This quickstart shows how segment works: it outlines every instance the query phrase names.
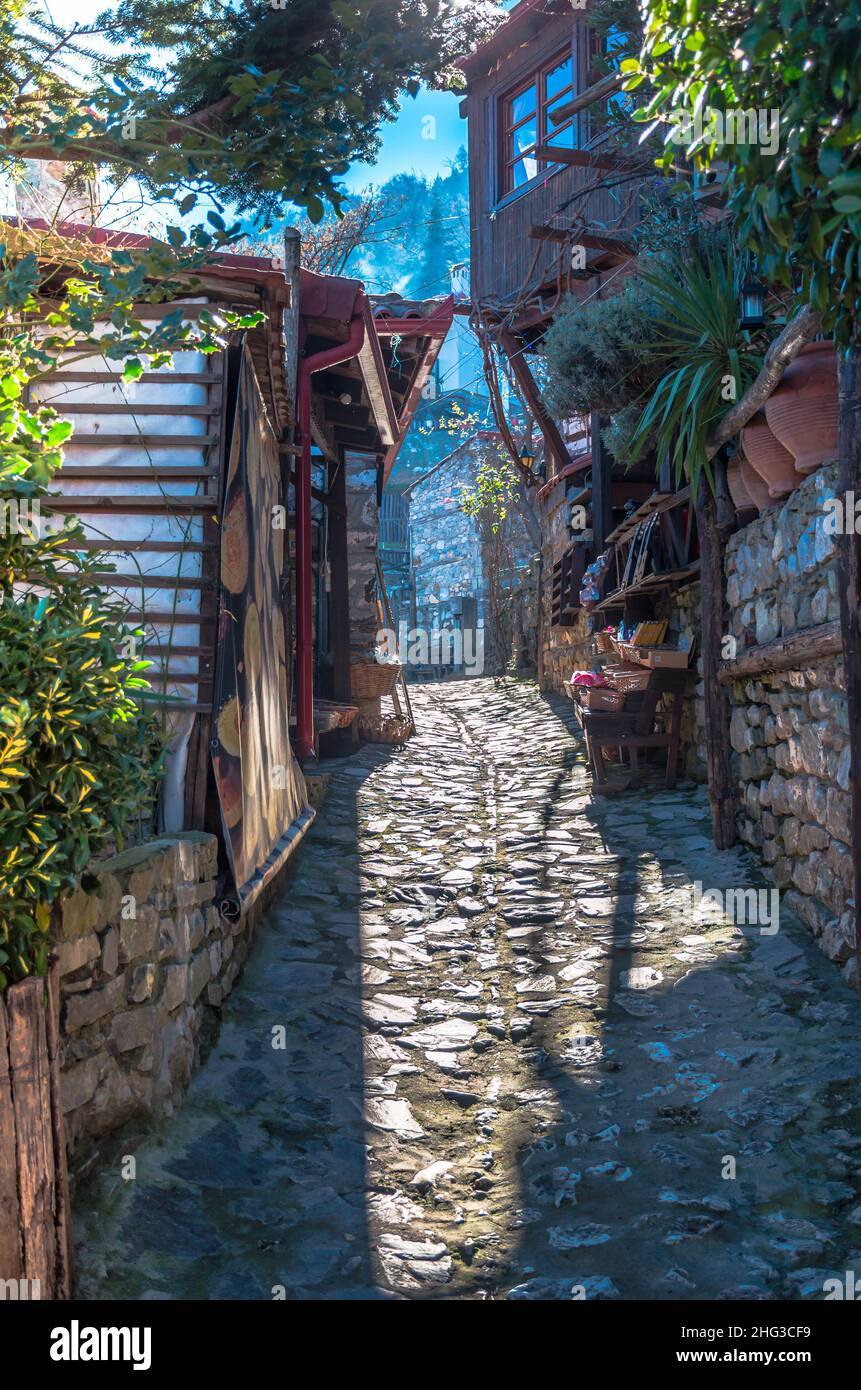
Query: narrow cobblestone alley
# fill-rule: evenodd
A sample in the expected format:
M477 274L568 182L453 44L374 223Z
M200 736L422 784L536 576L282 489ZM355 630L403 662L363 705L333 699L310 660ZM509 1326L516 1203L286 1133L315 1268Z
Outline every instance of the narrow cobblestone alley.
M593 801L582 743L564 702L524 683L483 681L416 688L417 736L401 751L369 747L339 768L284 893L259 931L248 967L226 1010L220 1036L180 1115L136 1145L137 1178L124 1182L117 1161L77 1195L78 1292L83 1297L333 1298L821 1298L824 1278L861 1264L858 1001L802 928L784 919L776 935L692 918L691 883L720 888L761 883L742 851L715 852L702 787Z

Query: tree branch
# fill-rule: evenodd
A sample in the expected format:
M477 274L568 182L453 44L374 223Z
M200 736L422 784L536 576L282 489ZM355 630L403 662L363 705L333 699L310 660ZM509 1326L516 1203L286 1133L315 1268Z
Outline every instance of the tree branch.
M747 424L770 396L779 382L785 369L798 355L804 346L814 338L821 328L821 314L807 305L789 322L769 347L759 374L743 396L722 419L707 443L706 452L708 460Z

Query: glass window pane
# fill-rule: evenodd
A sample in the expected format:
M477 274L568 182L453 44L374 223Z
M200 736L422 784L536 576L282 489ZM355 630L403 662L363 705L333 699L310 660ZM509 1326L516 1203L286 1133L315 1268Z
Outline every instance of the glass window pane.
M517 188L537 176L538 171L538 163L534 155L518 159L511 169L511 188Z
M533 119L514 131L511 136L512 146L509 155L520 155L537 143L537 121Z
M572 94L569 92L564 94L552 105L547 108L546 113L546 125L548 133L552 132L556 129L556 125L554 117L554 112L560 111L572 101Z
M536 91L536 85L533 83L521 93L514 97L511 104L511 124L516 124L535 113L537 108Z
M574 148L574 132L573 123L569 122L567 125L557 128L553 134L549 136L546 142L548 144L570 148Z
M562 90L571 86L572 82L572 60L570 56L546 74L546 83L545 94L548 101L559 94Z

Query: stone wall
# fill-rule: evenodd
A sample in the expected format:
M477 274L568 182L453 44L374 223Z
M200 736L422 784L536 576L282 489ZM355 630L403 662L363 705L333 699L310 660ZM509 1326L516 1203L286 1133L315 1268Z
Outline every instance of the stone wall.
M542 544L542 574L541 597L542 616L540 666L539 665L541 689L561 693L563 680L568 680L573 670L582 668L589 663L589 654L587 614L582 610L576 611L574 624L563 626L551 625L553 577L554 567L571 543L570 508L566 496L566 483L563 479L549 494L541 506Z
M154 841L92 866L78 890L61 901L55 937L62 979L62 1086L68 1145L79 1171L93 1160L101 1139L121 1127L172 1113L180 1103L202 1049L214 1035L220 1006L235 984L248 952L249 919L231 923L222 918L215 904L217 839L204 833L188 832Z
M377 470L367 455L346 455L347 538L349 606L350 620L350 647L352 657L365 656L373 648L380 626L376 603L376 563L379 539L379 511L377 503Z
M682 589L670 591L656 603L656 616L668 619L668 628L665 640L670 645L679 646L681 638L696 645L691 665L696 677L690 684L689 693L684 703L681 736L680 774L699 782L707 782L704 691L701 645L701 585L697 583Z
M759 853L767 872L782 891L786 907L806 923L827 955L841 966L847 978L854 978L854 933L847 902L852 892L850 824L848 717L841 658L829 658L797 670L777 672L735 682L731 688L731 736L741 804L739 823L741 837ZM802 482L784 503L771 509L734 536L727 546L726 569L730 631L742 649L749 634L761 643L840 617L834 539L825 531L825 500L835 495L836 465L830 464Z
M410 492L410 533L415 592L416 625L429 631L462 624L460 599L475 599L477 628L483 630L488 673L493 673L493 647L502 640L493 636L491 568L487 547L475 520L462 511L462 498L474 489L481 466L499 463L499 437L493 431L482 431L467 440ZM499 536L504 541L517 597L511 613L509 645L508 623L503 629L504 645L517 666L534 666L536 654L534 636L527 628L537 617L534 590L534 550L522 518L512 508L501 525ZM508 662L497 655L496 665L501 668Z

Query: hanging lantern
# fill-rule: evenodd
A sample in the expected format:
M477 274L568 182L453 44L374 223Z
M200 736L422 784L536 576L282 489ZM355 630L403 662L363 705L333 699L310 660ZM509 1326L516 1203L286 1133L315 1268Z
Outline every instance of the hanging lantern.
M520 460L524 470L527 474L531 473L534 465L535 457L534 452L529 444L525 443L521 449Z
M741 316L740 327L745 330L752 330L765 326L765 294L764 285L749 271L741 288Z

